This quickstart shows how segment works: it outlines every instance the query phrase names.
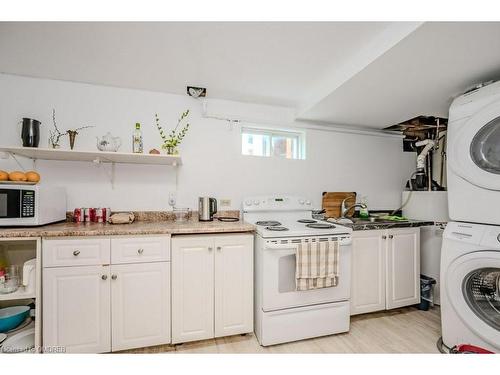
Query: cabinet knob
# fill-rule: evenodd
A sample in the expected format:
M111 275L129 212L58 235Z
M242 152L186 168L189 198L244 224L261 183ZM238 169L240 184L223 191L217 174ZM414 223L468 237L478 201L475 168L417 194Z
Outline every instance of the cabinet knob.
M221 247L219 246L217 246L217 250L220 251L221 251Z
M208 251L212 251L214 249L212 247L208 247Z
M79 250L75 250L74 252L73 250L73 255L76 256L77 256L81 253L80 252Z
M383 235L382 238L383 239L385 240L387 237L386 235Z
M394 236L393 235L389 235L389 239L393 239Z
M115 274L114 274L111 276L112 280L116 280L117 279L117 275Z
M145 249L140 248L142 249L138 249L138 254L143 254L144 250Z
M102 275L101 278L103 280L107 280L108 276L106 275Z

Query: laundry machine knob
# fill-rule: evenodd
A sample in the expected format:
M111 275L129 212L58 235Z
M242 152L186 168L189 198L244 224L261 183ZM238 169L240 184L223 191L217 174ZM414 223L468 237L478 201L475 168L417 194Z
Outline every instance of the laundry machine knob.
M248 206L252 205L252 201L247 201L244 203Z

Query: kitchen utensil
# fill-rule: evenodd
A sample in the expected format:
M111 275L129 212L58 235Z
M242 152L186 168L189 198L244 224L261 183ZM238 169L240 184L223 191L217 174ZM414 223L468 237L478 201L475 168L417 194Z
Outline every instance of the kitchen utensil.
M28 316L25 320L16 327L10 330L5 332L7 335L11 335L11 334L19 331L23 329L29 325L33 322L33 318L30 316ZM30 311L30 315L33 310L35 309L31 309Z
M23 266L22 279L22 284L25 288L25 292L27 293L31 293L35 291L35 279L36 259L33 259L26 261Z
M349 198L346 202L347 206L349 206L356 203L356 192L324 192L322 195L322 208L325 209L325 217L329 218L332 217L341 217L341 204L344 199ZM354 209L348 211L346 215L348 217L353 217Z
M174 208L173 211L174 217L174 221L181 222L183 222L189 220L191 216L191 210L188 208Z
M100 151L117 152L122 143L121 139L119 137L115 137L109 132L101 138L97 137L96 136L97 142L97 147Z
M217 201L215 198L209 197L199 197L199 221L213 221L213 215L218 212L217 211Z
M5 268L5 279L4 283L0 284L0 294L6 294L15 292L19 288L20 282L19 266L12 265Z
M18 333L10 337L3 342L1 349L2 353L20 353L27 352L34 348L35 344L35 328L29 328Z
M222 222L235 222L239 221L239 218L237 217L218 217L217 219Z
M313 210L312 213L312 218L316 220L324 220L325 218L325 216L326 210L324 209L320 210Z
M23 322L29 314L30 307L26 306L13 306L9 307L0 309L0 332L5 332L15 328Z
M22 125L21 138L23 143L23 147L38 147L40 138L40 128L41 122L37 120L28 118L22 118Z

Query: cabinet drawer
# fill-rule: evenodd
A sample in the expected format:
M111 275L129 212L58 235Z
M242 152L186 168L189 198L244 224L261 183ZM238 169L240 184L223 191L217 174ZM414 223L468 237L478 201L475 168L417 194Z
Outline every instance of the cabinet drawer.
M145 262L149 262L170 261L170 236L149 236L147 237L132 237L111 239L111 260L112 264L140 263Z
M94 238L90 239L43 239L43 267L74 266L84 266L110 264L110 239Z

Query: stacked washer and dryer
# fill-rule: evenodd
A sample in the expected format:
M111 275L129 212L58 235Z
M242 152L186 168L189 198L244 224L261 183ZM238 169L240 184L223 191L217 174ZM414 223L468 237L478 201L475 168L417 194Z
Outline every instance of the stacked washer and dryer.
M470 344L500 353L500 82L496 82L469 92L455 99L450 107L448 127L447 161L448 199L450 222L444 231L441 258L441 311L443 343L449 347L464 344Z

